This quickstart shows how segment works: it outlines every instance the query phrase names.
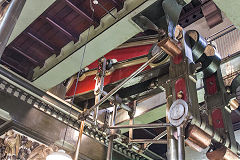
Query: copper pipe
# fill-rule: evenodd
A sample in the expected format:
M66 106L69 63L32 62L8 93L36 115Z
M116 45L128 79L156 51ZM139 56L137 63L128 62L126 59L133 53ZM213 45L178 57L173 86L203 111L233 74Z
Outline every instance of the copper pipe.
M229 149L225 147L221 147L221 148L215 150L211 152L208 152L206 155L209 160L239 160L238 156Z
M172 41L169 37L164 39L158 43L158 46L169 55L173 57L181 54L181 50L180 49L173 41L173 39Z
M189 129L188 133L189 131L189 135L188 139L199 146L200 147L204 149L208 147L211 143L211 138L212 140L211 136L206 133L201 129L194 125L192 125L192 127L191 125Z
M81 144L82 138L84 127L84 125L85 121L81 121L81 124L79 130L79 134L78 138L77 147L75 153L74 160L78 160L79 153Z
M190 141L192 140L186 139L185 142L185 144L189 145L188 146L194 150L196 150L198 152L202 152L203 150L203 148L202 148L196 144L195 143L195 142Z
M236 99L232 99L231 101L230 99L229 105L230 103L231 110L236 110L239 106L238 100Z

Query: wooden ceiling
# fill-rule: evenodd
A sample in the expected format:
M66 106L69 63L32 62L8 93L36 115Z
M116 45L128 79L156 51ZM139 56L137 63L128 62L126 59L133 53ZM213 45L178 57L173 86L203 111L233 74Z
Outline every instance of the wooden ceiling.
M90 0L56 0L52 5L29 26L13 41L8 45L3 54L1 61L1 63L5 65L15 72L28 79L31 80L34 68L38 66L42 67L47 59L54 54L59 55L61 48L67 44L72 41L77 42L81 33L91 26L97 27L99 24L102 17L107 14L105 10L99 5L94 5L94 16L90 6ZM123 6L124 0L101 0L100 2L103 7L110 11L116 7L119 11Z

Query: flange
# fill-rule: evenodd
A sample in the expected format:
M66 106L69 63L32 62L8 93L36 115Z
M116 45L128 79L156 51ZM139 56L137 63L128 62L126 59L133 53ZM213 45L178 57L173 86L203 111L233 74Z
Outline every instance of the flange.
M172 125L177 127L181 125L186 119L188 115L188 107L187 103L183 100L181 99L176 100L173 104L172 104L168 113L168 118L170 122Z

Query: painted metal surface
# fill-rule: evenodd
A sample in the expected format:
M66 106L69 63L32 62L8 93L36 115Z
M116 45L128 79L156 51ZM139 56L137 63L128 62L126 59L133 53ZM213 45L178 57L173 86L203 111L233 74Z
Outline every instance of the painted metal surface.
M145 46L133 47L120 49L114 50L110 52L105 56L103 56L107 59L115 59L119 62L128 60L130 59L139 57L147 55L152 45L147 45ZM130 75L142 65L143 63L135 65L128 67L124 67L124 64L122 68L115 70L111 73L106 75L104 78L104 86L110 84L118 82L118 81L128 77ZM78 83L76 94L83 94L93 90L95 86L95 75L91 75L86 77ZM73 94L75 88L76 80L71 84L73 84L70 88L66 94L67 97L71 97ZM97 66L97 60L88 66L89 69L95 69ZM151 68L149 67L148 67L144 70L148 70Z
M212 119L213 126L215 129L224 128L223 116L222 113L221 109L217 108L218 109L214 109L211 114L212 118Z
M213 0L216 4L226 15L232 22L237 28L240 28L239 10L238 5L239 7L240 3L239 1L231 0L227 1L217 0Z

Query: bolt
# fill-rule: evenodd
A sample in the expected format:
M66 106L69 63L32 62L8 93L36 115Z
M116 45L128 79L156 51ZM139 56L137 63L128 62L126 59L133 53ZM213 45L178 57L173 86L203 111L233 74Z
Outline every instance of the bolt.
M93 4L97 5L99 3L98 0L93 0Z

